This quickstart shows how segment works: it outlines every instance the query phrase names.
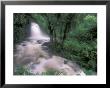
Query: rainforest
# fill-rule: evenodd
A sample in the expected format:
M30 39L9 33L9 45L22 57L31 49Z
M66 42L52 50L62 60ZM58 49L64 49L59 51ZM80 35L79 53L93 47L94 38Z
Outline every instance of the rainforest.
M97 73L97 14L95 13L14 13L13 16L13 20L14 20L13 24L14 28L14 34L13 32L14 42L13 40L14 46L13 50L14 54L13 58L14 60L13 64L14 68L14 75L96 75Z

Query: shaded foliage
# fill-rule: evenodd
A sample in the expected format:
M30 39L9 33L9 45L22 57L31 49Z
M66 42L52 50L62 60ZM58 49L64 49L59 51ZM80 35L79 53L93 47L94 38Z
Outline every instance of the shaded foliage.
M14 13L14 43L18 43L22 41L26 38L27 30L26 29L26 25L30 23L29 22L30 14L22 13L18 14L20 13Z
M34 74L30 73L28 69L22 66L16 66L16 71L15 69L14 75L32 75Z

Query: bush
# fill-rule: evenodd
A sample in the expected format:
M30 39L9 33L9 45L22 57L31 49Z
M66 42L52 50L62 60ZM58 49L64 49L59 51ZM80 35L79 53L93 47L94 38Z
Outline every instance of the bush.
M15 67L16 69L14 73L14 75L34 75L28 71L30 70L22 66L17 66Z
M68 59L73 60L75 60L80 66L89 70L96 71L97 71L97 49L96 40L95 40L91 42L90 41L86 43L87 42L83 42L78 40L73 40L75 41L69 40L71 41L65 41L64 48L64 55L63 56Z
M29 15L28 14L20 13L21 14L17 13L14 13L14 43L18 43L22 41L26 38L26 36L28 29L27 31L26 26L29 22Z

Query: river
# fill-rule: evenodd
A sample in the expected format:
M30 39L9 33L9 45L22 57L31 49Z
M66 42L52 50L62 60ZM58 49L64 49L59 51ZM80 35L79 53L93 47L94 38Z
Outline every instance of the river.
M47 34L43 32L37 23L33 22L31 22L30 33L31 31L30 35L27 40L24 41L19 44L16 45L16 48L14 54L14 67L18 66L16 65L23 66L27 67L32 74L42 74L42 73L47 71L49 69L54 69L62 73L59 75L85 75L85 73L83 71L75 62L68 60L65 58L58 56L57 56L53 54L52 55L47 51L49 50L47 45L44 43L48 43L50 42L50 38Z

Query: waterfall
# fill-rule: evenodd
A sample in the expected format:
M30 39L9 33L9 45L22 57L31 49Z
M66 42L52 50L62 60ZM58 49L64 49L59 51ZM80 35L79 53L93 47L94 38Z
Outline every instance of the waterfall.
M37 40L35 41L40 40L49 42L50 41L50 37L47 35L45 35L47 34L43 32L37 23L33 22L31 22L30 33L31 31L29 39L33 40Z

